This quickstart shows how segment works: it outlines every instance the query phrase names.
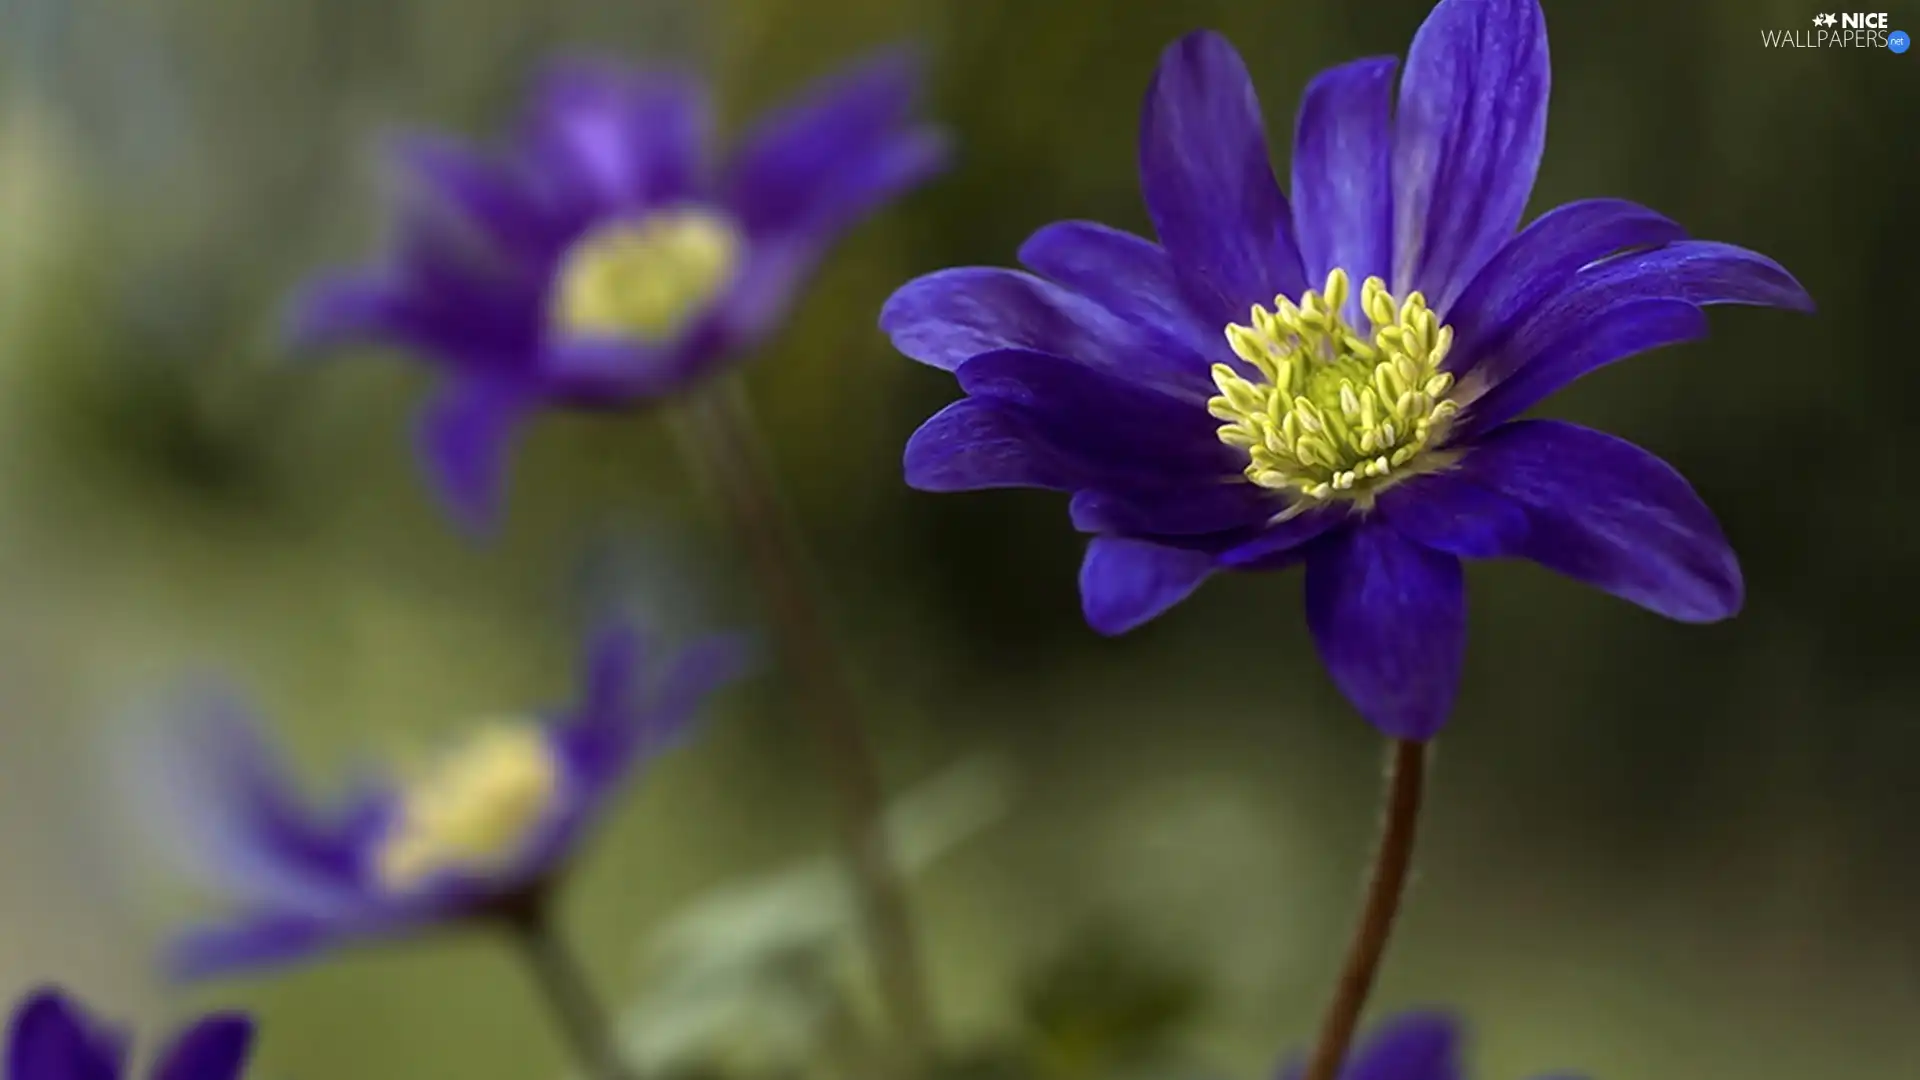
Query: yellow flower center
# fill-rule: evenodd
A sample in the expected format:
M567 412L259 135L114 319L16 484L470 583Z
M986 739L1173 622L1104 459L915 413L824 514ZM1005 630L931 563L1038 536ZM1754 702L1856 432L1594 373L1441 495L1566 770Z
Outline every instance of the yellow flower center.
M1439 370L1452 341L1452 328L1441 325L1418 291L1398 303L1378 277L1363 282L1359 306L1372 326L1364 337L1341 314L1349 294L1349 278L1343 269L1330 272L1323 292L1308 290L1297 304L1279 296L1272 311L1255 305L1249 326L1230 324L1225 332L1234 353L1257 371L1261 379L1250 380L1223 362L1211 370L1220 394L1209 401L1210 414L1224 422L1217 433L1225 444L1248 451L1247 479L1263 487L1290 492L1309 500L1366 499L1376 490L1422 469L1424 455L1442 440L1459 406L1447 397L1454 377Z
M707 208L684 207L659 211L635 221L614 222L586 234L564 255L555 286L552 314L557 329L572 335L631 338L648 344L674 338L733 280L745 248L744 238L731 218Z
M394 891L408 890L439 874L451 871L484 872L503 870L523 854L538 828L547 822L561 795L563 775L548 738L538 727L521 723L502 723L484 728L404 789L398 816L375 852L374 869L382 885Z

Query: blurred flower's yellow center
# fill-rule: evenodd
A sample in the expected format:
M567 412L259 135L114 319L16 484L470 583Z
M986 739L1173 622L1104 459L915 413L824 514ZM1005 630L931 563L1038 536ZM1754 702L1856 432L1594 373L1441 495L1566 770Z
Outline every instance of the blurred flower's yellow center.
M1363 337L1340 314L1350 293L1347 273L1337 268L1329 274L1323 292L1307 291L1297 304L1278 296L1273 312L1255 305L1249 326L1230 324L1225 332L1234 353L1258 371L1260 380L1250 380L1225 363L1213 365L1213 377L1220 394L1209 401L1209 412L1223 422L1217 434L1225 444L1248 451L1247 478L1258 485L1312 499L1359 498L1420 468L1422 454L1442 439L1459 406L1447 398L1454 378L1439 369L1452 342L1452 328L1441 325L1418 291L1397 302L1379 278L1369 277L1362 285L1361 307L1372 327Z
M574 335L623 337L646 342L664 341L678 335L733 279L746 244L731 218L711 210L691 207L659 211L636 221L612 223L584 235L564 256L556 282L552 316L558 329Z
M448 871L487 872L503 869L522 855L537 829L547 822L561 792L563 776L548 739L540 729L527 724L504 723L484 728L407 787L402 796L399 815L376 852L375 869L383 886L401 892Z

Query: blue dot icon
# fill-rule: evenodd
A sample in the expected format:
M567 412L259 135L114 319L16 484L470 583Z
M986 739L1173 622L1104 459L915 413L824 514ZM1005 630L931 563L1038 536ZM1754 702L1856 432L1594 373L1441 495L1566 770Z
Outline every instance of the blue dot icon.
M1902 54L1908 51L1911 43L1909 34L1904 31L1893 31L1888 35L1887 46L1894 54Z

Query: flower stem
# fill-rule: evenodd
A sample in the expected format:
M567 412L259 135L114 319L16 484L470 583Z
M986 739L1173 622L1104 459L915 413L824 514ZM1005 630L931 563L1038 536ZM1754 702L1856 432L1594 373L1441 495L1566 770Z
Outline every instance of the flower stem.
M882 997L898 1041L901 1067L909 1073L923 1064L933 1036L921 965L901 881L883 826L883 798L877 765L861 721L862 707L845 657L835 638L809 551L780 494L742 386L731 379L691 403L677 419L678 434L695 470L724 504L739 542L746 550L774 624L784 664L801 686L801 710L838 797L838 820Z
M587 1076L599 1080L634 1080L635 1075L623 1060L604 1011L576 955L562 939L555 926L544 894L505 911L500 924L515 944L568 1043Z
M1361 911L1333 997L1324 1018L1304 1080L1335 1080L1343 1066L1391 934L1409 875L1425 785L1426 743L1408 740L1393 741L1386 782L1384 814L1370 878Z

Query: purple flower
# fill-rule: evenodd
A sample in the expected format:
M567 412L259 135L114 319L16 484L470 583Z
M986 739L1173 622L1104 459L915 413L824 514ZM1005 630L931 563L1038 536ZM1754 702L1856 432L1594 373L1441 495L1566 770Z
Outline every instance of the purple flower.
M836 237L880 205L937 172L945 155L944 137L911 116L918 68L906 53L889 53L833 78L759 124L724 163L713 162L706 90L696 79L660 72L631 72L575 61L555 65L539 82L528 114L501 154L484 154L435 137L404 140L394 152L403 187L392 251L380 267L321 279L295 304L294 337L305 346L376 341L415 352L443 370L447 379L422 416L417 443L425 466L455 515L475 530L489 525L497 511L510 437L536 408L620 409L679 391L738 356L774 328L799 285Z
M1018 253L1032 273L994 268L950 268L907 283L886 305L881 324L906 356L954 373L967 396L924 423L905 450L907 482L929 492L1029 486L1070 492L1074 525L1093 536L1079 580L1086 618L1101 633L1122 633L1166 611L1218 570L1271 570L1304 563L1308 625L1335 683L1388 736L1426 740L1446 722L1465 650L1462 558L1526 558L1677 620L1706 622L1734 614L1744 592L1738 563L1710 512L1671 467L1628 443L1573 424L1515 417L1584 373L1632 354L1705 335L1704 304L1739 303L1810 309L1810 298L1780 265L1739 247L1689 239L1673 221L1624 200L1591 200L1560 206L1516 233L1544 145L1549 69L1544 21L1536 0L1441 0L1415 37L1394 101L1395 58L1365 58L1324 72L1307 87L1296 126L1290 203L1273 178L1257 99L1240 57L1221 36L1197 32L1169 47L1147 95L1141 129L1140 180L1159 244L1088 221L1041 228Z
M1461 1061L1461 1032L1458 1023L1442 1013L1414 1012L1396 1017L1375 1031L1367 1041L1349 1056L1339 1080L1460 1080L1465 1075ZM1283 1071L1283 1080L1299 1080L1304 1067L1297 1064ZM1553 1078L1543 1077L1539 1080L1575 1080L1563 1074Z
M124 1032L100 1023L69 997L52 988L43 988L26 997L14 1012L8 1031L5 1072L6 1080L118 1080L126 1073L129 1043ZM253 1041L253 1023L238 1014L215 1014L204 1017L180 1032L159 1054L148 1074L154 1080L237 1080L241 1075Z
M731 640L710 639L672 656L647 647L633 627L619 626L599 634L590 645L574 703L550 714L484 726L430 768L404 782L384 777L367 780L332 807L318 808L299 795L247 711L230 700L215 701L189 715L191 738L170 739L158 761L168 821L198 871L235 905L230 915L181 935L171 946L168 968L179 978L199 978L299 961L331 948L510 914L551 886L627 777L675 741L710 692L739 673L743 651Z

